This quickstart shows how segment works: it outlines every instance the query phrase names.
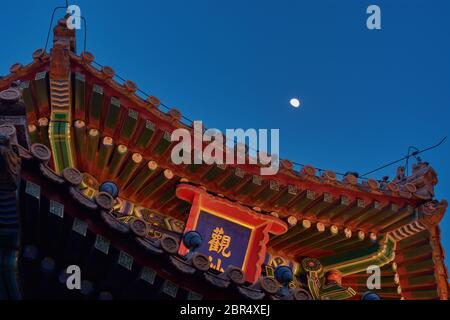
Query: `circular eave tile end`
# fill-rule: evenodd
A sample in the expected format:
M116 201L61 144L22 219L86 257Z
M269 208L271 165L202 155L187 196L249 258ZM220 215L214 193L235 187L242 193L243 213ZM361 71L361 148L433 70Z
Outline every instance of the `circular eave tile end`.
M227 272L230 279L232 281L237 284L243 284L245 281L245 275L242 270L236 267L230 266Z
M163 237L161 240L161 246L163 249L165 251L170 254L174 254L178 252L178 247L179 247L178 243L176 239L170 236L163 236Z
M104 192L98 192L95 196L95 201L100 208L107 211L111 210L114 204L114 200L112 196L108 193Z
M37 143L32 145L30 151L33 156L38 160L42 162L48 162L51 158L51 153L50 149L46 146L42 144Z
M171 118L175 121L179 121L180 120L182 115L181 116L181 112L177 109L175 108L171 108L173 109L170 109L168 113Z
M277 282L274 278L270 277L262 277L260 280L261 289L265 292L269 294L274 294L278 292L279 286Z
M146 100L149 105L154 108L158 108L160 105L160 101L157 97L153 96L151 96L146 99L148 100Z
M293 166L292 162L288 160L284 159L285 160L281 160L281 167L286 170L292 170Z
M10 72L13 73L17 73L19 71L23 68L23 65L20 63L17 63L13 64L10 68Z
M313 166L309 165L305 165L302 170L302 174L303 173L308 176L315 176L316 172L316 170Z
M192 263L196 269L197 269L204 272L208 271L210 267L210 262L207 256L200 253L196 253L193 258L192 261Z
M105 78L110 79L114 77L115 73L114 69L113 68L108 66L103 66L101 72L102 70L102 72L105 77Z
M124 85L123 85L128 92L130 93L134 93L137 89L137 84L130 80L126 80L128 81L125 81Z
M11 88L0 92L0 100L6 103L15 103L19 101L21 96L20 92L18 90Z
M398 192L399 190L399 186L397 184L390 182L392 183L390 183L387 185L388 189L392 192Z
M83 60L84 61L89 64L93 62L94 60L95 59L93 54L89 52L86 51L82 53L81 56Z
M77 169L73 168L65 168L62 172L62 177L63 177L65 181L74 186L78 186L82 181L82 174Z
M347 174L344 179L346 183L347 183L352 186L356 186L358 183L358 179L355 175L351 174Z
M368 179L367 182L368 185L371 190L377 190L379 187L379 185L377 181L373 179Z
M326 178L328 180L332 181L336 181L336 173L332 171L328 170L323 173L324 178Z
M38 60L42 58L46 55L45 49L41 48L36 50L35 50L32 55L33 60Z
M132 232L136 235L140 237L144 237L147 235L148 231L148 227L147 223L143 220L138 218L134 218L130 223L130 228Z

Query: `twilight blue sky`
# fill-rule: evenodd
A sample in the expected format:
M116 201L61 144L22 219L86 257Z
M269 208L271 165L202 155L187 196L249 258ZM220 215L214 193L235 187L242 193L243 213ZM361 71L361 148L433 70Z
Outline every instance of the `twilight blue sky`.
M202 120L207 127L226 128L280 128L281 157L340 172L355 171L362 173L405 155L410 144L420 148L434 144L449 133L450 105L450 0L370 0L282 0L278 1L208 0L121 1L115 0L75 0L68 3L79 5L88 24L87 50L92 52L99 63L112 66L118 74L134 81L145 91L157 96L168 105L178 107L188 118ZM8 73L9 66L15 62L28 63L34 50L44 46L51 13L54 7L64 5L64 0L40 1L3 2L0 13L2 44L0 51L0 75ZM438 173L440 181L436 189L437 199L450 198L449 141L439 148L423 155L423 159L431 162ZM382 12L382 31L369 31L366 27L366 8L371 4L380 5ZM450 253L450 212L441 224L443 240L446 248ZM291 96L302 99L302 108L292 109L288 103ZM395 174L395 166L376 174L376 178ZM79 40L79 52L83 49Z

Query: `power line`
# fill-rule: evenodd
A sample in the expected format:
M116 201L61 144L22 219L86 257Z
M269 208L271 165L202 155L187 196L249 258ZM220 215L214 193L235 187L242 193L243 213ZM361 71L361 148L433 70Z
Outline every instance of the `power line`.
M370 171L362 175L361 177L363 177L378 171L395 164L400 162L406 159L407 161L410 157L414 156L415 157L420 154L438 147L448 138L446 137L444 137L440 142L435 145L428 147L422 150L418 150L413 152L412 154L408 154L408 155L402 158L391 162L384 165L380 167Z
M47 51L48 43L50 36L51 30L53 23L55 12L60 9L67 9L67 7L63 7L59 6L60 7L55 7L54 9L51 17L48 31L45 46L45 52Z
M55 12L60 9L65 9L66 11L68 7L68 3L66 0L66 7L60 7L62 6L56 7L54 8L50 21L45 46L45 52L47 51L49 39L50 39L51 29L52 29ZM87 21L84 17L80 15L79 18L83 21L84 29L84 44L83 42L84 47L83 51L86 51L87 45Z
M402 161L406 159L406 166L408 166L408 162L409 158L438 147L445 141L447 137L444 137L439 143L435 145L422 150L418 150L415 146L410 146L408 150L408 155L402 158L386 164L376 169L370 171L362 175L358 175L357 178L366 180L370 179L365 176L373 173L390 166ZM305 164L294 161L288 159L284 159L289 161L293 164L301 167L305 167ZM146 92L141 89L137 89L138 92L142 94L147 98L152 95ZM189 118L185 116L181 117L188 122L185 124L191 125L194 121ZM115 77L123 82L128 81L120 75L115 74ZM162 107L167 111L171 109L170 107L165 104L161 102L160 105ZM350 171L346 173L334 172L335 174L343 177L347 175ZM327 171L327 169L317 168L319 167L314 167L319 173ZM97 65L99 68L103 68L103 65L95 61L93 63ZM251 151L259 152L259 150L247 146ZM410 152L413 148L415 151L411 153ZM375 181L382 182L382 180L377 180ZM285 160L280 158L279 160ZM230 143L232 141L229 139Z
M397 160L388 163L382 166L357 177L361 179L369 179L366 176L373 173L400 162L406 160L405 166L407 171L406 172L407 175L408 171L409 158L413 156L416 157L417 155L430 150L438 147L445 141L447 137L444 137L439 143L435 145L419 151L416 147L412 146L409 147L407 156ZM55 7L52 13L47 36L45 48L45 51L47 51L48 43L54 18L55 12L60 9L68 9L68 1L66 0L66 7ZM84 17L80 16L83 21L85 30L84 31L84 51L86 51L87 37L87 22ZM181 114L181 118L187 122L186 124L191 126L194 121L187 117ZM150 94L139 88L136 90L147 98L151 96ZM161 102L160 103L160 107L164 108L167 112L172 108ZM285 159L289 161L293 164L301 167L305 167L305 164ZM127 80L121 76L115 73L115 77L125 83ZM92 62L100 68L104 67L103 65L95 61ZM350 172L344 173L335 172L336 175L345 176ZM328 170L314 167L320 173ZM246 146L248 149L259 153L259 150ZM229 138L228 141L235 143L235 141L231 141ZM416 150L411 153L412 149ZM285 160L280 158L279 161Z

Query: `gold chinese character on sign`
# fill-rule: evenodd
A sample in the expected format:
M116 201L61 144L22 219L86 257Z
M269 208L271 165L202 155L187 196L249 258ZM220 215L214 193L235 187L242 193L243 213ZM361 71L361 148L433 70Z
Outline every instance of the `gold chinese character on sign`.
M211 235L211 240L208 242L209 246L209 251L214 252L220 253L223 257L228 258L231 256L231 252L229 249L229 247L231 243L231 237L227 235L224 234L224 231L222 227L216 227L213 231Z
M224 269L222 267L222 262L220 258L217 259L217 263L214 263L213 258L214 257L209 256L208 258L210 262L210 268L211 268L218 271L223 272L224 272Z

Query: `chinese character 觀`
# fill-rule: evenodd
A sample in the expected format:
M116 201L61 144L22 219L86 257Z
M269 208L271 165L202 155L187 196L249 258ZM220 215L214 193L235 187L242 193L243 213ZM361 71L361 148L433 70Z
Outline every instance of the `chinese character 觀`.
M214 252L220 253L223 257L227 258L231 256L231 252L229 248L229 247L231 243L231 237L227 235L224 234L224 231L222 227L216 227L213 231L211 235L211 240L208 242L209 246L209 251Z

